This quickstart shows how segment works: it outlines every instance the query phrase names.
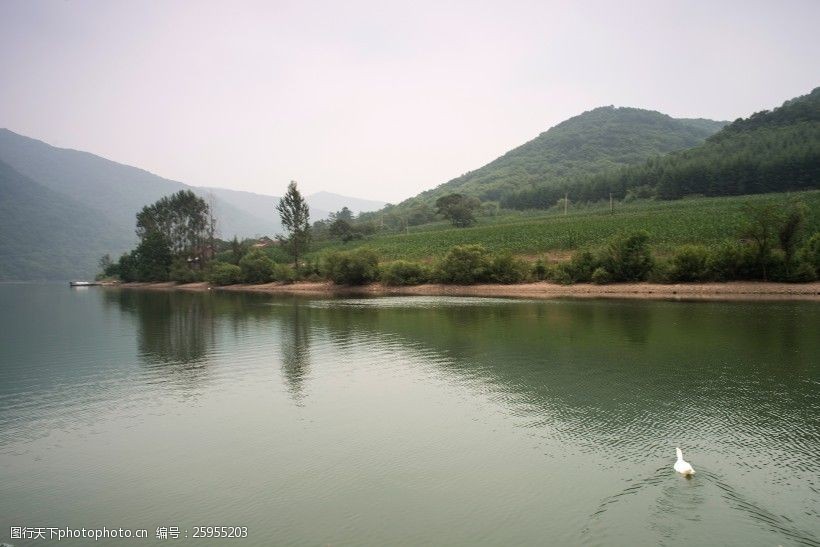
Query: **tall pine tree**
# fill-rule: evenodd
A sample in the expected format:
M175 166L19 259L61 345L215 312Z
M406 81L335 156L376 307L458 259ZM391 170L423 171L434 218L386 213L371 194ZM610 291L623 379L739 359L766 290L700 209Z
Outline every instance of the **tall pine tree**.
M285 195L280 200L276 208L284 228L287 232L287 237L278 236L279 240L284 244L294 259L294 266L298 267L299 257L305 252L310 241L309 209L307 203L299 192L295 181L291 181Z

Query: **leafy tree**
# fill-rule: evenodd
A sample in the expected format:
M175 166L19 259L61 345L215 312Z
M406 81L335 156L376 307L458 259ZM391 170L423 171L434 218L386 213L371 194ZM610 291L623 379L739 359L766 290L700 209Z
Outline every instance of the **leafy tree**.
M172 261L172 254L168 243L164 236L158 231L150 231L143 239L134 252L134 256L137 276L140 281L167 281Z
M182 190L170 196L164 197L152 204L144 207L137 215L137 234L143 241L151 232L157 232L162 235L174 255L191 254L198 256L202 255L204 250L215 230L215 220L210 213L210 209L205 200L188 190Z
M339 220L344 220L349 222L353 221L354 217L353 213L348 207L344 206L340 211L331 214L330 217L332 221Z
M207 251L205 259L210 260L216 254L218 227L218 222L215 213L215 197L212 193L208 193L208 198L205 230Z
M132 282L138 280L138 275L135 254L136 253L133 252L129 253L123 253L117 263L116 274L122 282Z
M481 204L477 198L460 194L449 194L438 199L436 202L437 213L451 221L454 226L459 227L465 227L469 226L475 222L475 212L480 208Z
M100 271L104 272L111 267L113 263L111 259L110 254L107 253L102 256L98 262L98 266Z
M820 232L816 232L806 241L801 250L800 254L803 261L813 268L816 277L820 277Z
M276 208L280 216L281 222L287 233L287 237L278 237L287 247L294 260L294 265L297 269L299 258L308 247L310 240L309 207L299 192L295 181L291 181L285 195L280 200Z
M805 205L801 203L792 203L789 206L784 219L778 231L778 238L780 246L785 258L786 274L790 276L797 248L806 219Z
M245 240L240 242L236 236L230 241L230 263L238 265L243 256L248 252L249 246Z
M352 222L344 218L337 218L330 224L329 231L329 235L334 238L346 242L356 239L357 233Z
M97 277L100 278L106 278L115 277L119 276L119 263L113 262L110 256L111 255L107 253L102 256L98 262L98 265L100 272Z
M747 203L743 208L746 218L741 234L752 246L754 250L755 263L760 269L764 280L768 279L768 267L772 261L772 252L775 236L781 221L781 216L775 204L769 203L755 204Z
M411 208L407 216L407 225L412 226L421 225L432 221L435 217L435 211L430 206L425 203L419 203Z

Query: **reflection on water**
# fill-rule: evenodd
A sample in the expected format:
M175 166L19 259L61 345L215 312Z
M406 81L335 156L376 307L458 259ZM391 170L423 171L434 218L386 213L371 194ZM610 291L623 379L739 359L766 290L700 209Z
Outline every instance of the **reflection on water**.
M293 300L289 321L281 321L281 354L283 377L295 401L301 403L304 395L304 383L308 376L310 365L310 321L309 310L299 300Z
M207 358L215 342L213 301L190 293L172 291L152 293L140 291L103 291L105 304L133 315L137 321L137 339L140 357L148 367L152 367L160 374L166 375L180 385L192 385L202 380L207 371Z
M164 522L193 526L206 519L251 527L250 544L292 543L395 544L536 544L633 545L637 544L818 545L820 486L815 466L820 438L820 317L812 303L706 303L611 301L521 301L469 298L304 299L235 294L95 290L82 294L50 286L0 287L0 492L0 529L38 521L154 527ZM699 472L689 481L670 470L678 444Z

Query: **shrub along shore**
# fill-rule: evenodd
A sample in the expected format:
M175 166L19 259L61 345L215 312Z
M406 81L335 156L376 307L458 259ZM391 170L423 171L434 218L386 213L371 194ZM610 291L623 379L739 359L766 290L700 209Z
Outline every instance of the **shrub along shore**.
M412 286L427 284L457 285L496 284L508 285L544 281L565 285L580 283L598 284L649 282L660 284L695 282L751 281L801 283L816 281L820 275L820 232L800 243L781 230L778 245L768 236L748 241L728 241L714 248L686 244L668 256L656 257L649 246L650 236L644 231L613 237L606 246L598 249L577 251L570 260L555 264L543 258L529 260L506 253L491 253L480 244L454 246L438 260L429 262L399 260L382 263L374 251L366 249L330 252L321 260L303 263L298 270L288 265L276 263L260 250L250 251L237 264L216 263L204 279L216 286L241 284L294 283L298 281L317 282L329 281L340 286L358 286L376 283L391 287Z
M399 260L381 263L376 252L366 249L330 253L321 261L306 264L298 271L287 265L275 263L263 251L251 251L236 264L216 263L203 283L133 283L121 285L128 288L203 290L214 288L226 290L299 294L504 296L533 298L572 297L601 297L726 299L795 298L820 301L820 282L816 281L820 268L820 233L799 243L781 228L777 245L772 238L731 242L712 248L690 245L683 246L670 256L658 257L650 250L648 233L640 232L615 237L602 249L577 251L569 261L552 264L543 259L531 261L506 253L492 254L480 245L455 246L437 261L430 263Z

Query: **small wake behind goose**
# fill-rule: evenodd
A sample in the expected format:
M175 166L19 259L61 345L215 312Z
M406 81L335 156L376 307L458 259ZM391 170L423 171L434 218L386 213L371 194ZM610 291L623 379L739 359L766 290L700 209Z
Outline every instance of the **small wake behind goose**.
M676 448L677 460L674 465L674 470L679 473L683 475L688 477L696 473L691 465L683 459L682 452L680 448Z

